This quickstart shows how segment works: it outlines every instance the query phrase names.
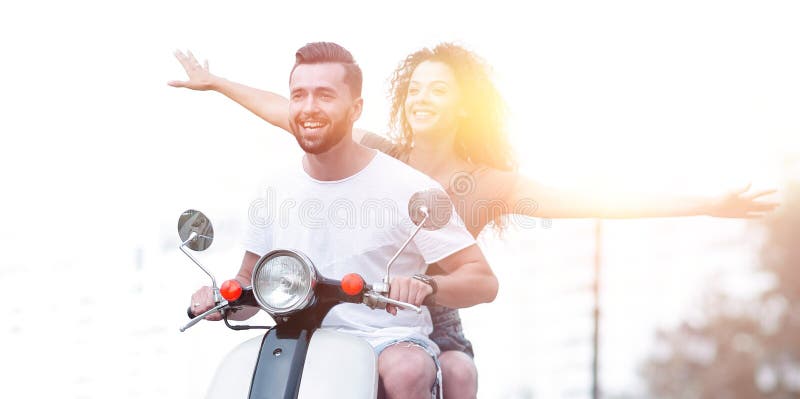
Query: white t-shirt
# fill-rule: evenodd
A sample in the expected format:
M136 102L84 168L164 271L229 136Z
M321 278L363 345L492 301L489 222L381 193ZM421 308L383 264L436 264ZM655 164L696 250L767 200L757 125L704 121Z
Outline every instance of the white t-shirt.
M258 197L251 204L249 211L249 227L245 240L245 250L261 255L275 249L296 249L309 257L321 275L338 280L348 273L359 273L369 284L379 282L385 274L386 264L408 238L415 227L408 216L408 201L415 192L433 188L442 189L437 182L403 163L378 151L375 156L365 168L350 177L335 181L321 181L311 178L298 163L281 171L272 173L268 183L260 188ZM406 310L398 310L397 316L359 304L341 304L334 307L323 321L323 327L356 334L366 339L374 346L396 339L413 338L424 340L436 348L428 336L432 330L432 323L426 307L421 314ZM422 229L393 264L391 276L408 276L425 271L429 265L476 243L454 209L450 222L441 229L433 231Z

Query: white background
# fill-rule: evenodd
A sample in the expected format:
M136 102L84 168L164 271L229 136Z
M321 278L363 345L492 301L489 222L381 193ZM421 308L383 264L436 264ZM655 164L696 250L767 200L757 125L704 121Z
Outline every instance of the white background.
M246 336L209 323L178 334L190 293L206 280L177 249L176 218L186 208L203 209L214 221L218 240L201 256L222 279L233 275L241 259L240 238L249 197L256 181L278 164L300 155L294 140L218 95L169 88L165 81L184 78L172 50L190 48L219 75L285 94L294 51L309 41L336 41L351 50L364 69L365 113L358 126L383 133L388 119L387 79L394 66L409 52L444 41L457 41L487 58L512 112L512 137L525 175L556 185L672 195L717 193L752 181L757 188L781 187L787 179L798 178L797 158L800 153L800 6L790 1L644 1L484 2L211 2L56 2L6 2L0 8L0 130L1 134L0 281L4 289L6 316L0 327L4 397L198 397L223 353ZM476 347L482 397L588 397L591 323L588 291L594 246L593 222L554 220L552 226L510 231L503 242L490 234L481 243L501 279L501 293L496 303L464 311L465 328ZM637 372L656 327L671 326L696 310L712 280L744 296L762 286L749 272L757 265L758 230L744 221L700 219L617 221L605 223L601 383L606 394L644 395Z

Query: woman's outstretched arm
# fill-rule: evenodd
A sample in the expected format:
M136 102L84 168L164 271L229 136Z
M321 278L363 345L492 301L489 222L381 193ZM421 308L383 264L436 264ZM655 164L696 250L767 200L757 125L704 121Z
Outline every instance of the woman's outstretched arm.
M174 54L185 70L188 80L184 81L171 81L167 84L173 87L184 88L200 91L217 91L242 106L254 114L273 125L291 133L289 122L289 112L288 99L278 94L248 86L215 75L210 72L207 60L201 65L190 51L184 54L181 50L176 50ZM360 129L353 129L353 139L359 143L366 132Z
M517 176L507 199L507 212L542 218L639 218L654 217L707 216L730 218L758 218L773 210L780 204L762 198L777 191L775 190L754 191L750 189L750 185L720 195L706 197L662 194L658 195L630 193L612 193L565 189L547 186L523 176ZM514 172L497 172L498 174L511 176Z
M211 74L206 60L202 66L190 51L185 54L179 50L175 50L175 56L181 64L186 72L188 80L184 81L171 81L167 83L171 86L201 91L215 91L224 95L273 125L290 132L288 120L289 115L288 104L288 99L275 93L251 87Z

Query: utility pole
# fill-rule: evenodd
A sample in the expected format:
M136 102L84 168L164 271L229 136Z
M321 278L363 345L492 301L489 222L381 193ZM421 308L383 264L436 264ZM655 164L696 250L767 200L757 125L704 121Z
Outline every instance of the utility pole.
M600 313L600 288L602 236L602 220L596 218L595 223L595 243L594 266L594 271L593 298L594 302L593 317L594 321L593 332L593 346L592 377L592 399L600 399L600 394L598 373L599 365L599 335Z

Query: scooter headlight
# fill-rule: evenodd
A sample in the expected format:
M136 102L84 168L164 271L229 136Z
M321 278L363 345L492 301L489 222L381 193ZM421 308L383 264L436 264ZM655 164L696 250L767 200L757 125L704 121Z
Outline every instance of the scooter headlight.
M252 281L255 297L260 306L273 315L287 315L303 309L309 305L314 297L314 291L317 281L317 273L311 261L301 253L289 250L274 250L265 255L257 262L253 272Z

